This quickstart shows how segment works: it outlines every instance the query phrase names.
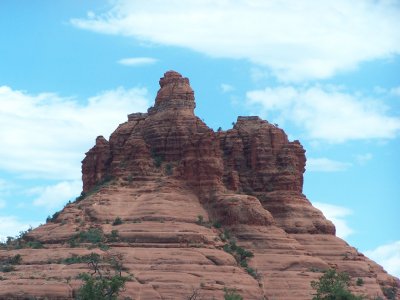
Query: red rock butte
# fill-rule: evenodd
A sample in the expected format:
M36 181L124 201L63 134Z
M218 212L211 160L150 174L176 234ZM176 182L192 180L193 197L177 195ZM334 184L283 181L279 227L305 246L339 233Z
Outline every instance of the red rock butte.
M122 259L125 273L134 275L121 294L121 299L187 299L196 291L201 299L223 299L224 289L235 289L245 299L311 299L314 292L309 283L321 277L323 271L332 268L350 275L352 292L374 299L399 299L398 295L390 295L399 285L398 279L390 275L380 266L336 236L334 225L315 208L302 192L306 160L305 151L299 141L290 141L283 130L257 117L239 117L231 130L215 132L194 114L195 102L194 93L187 78L174 71L168 71L160 81L160 87L153 107L149 108L147 113L133 113L113 132L108 140L100 136L82 161L83 193L75 202L69 203L45 223L0 249L0 258L3 264L20 254L19 262L8 272L0 272L0 299L74 299L82 282L76 277L79 273L88 272L88 265L75 259L93 252L105 257L114 255ZM95 241L82 237L95 230L100 238ZM241 255L244 249L254 255Z

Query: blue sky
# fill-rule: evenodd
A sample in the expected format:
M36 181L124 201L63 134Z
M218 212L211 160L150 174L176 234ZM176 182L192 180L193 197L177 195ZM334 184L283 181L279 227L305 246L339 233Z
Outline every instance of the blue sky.
M261 1L255 0L153 1L66 1L20 1L2 0L0 6L0 157L0 238L39 224L81 192L80 162L99 134L107 137L131 112L144 111L151 105L158 89L158 80L166 70L173 69L190 78L197 102L196 114L211 127L229 129L238 115L259 115L284 129L292 140L299 139L307 150L307 168L303 193L337 225L338 235L385 266L391 273L400 276L400 237L398 220L400 188L398 176L400 139L400 2L388 0L364 1Z

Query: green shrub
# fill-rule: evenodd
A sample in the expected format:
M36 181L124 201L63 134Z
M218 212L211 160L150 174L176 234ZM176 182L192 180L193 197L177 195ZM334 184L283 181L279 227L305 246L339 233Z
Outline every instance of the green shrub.
M104 237L102 230L96 228L92 228L87 231L83 231L79 233L78 233L77 237L79 242L88 242L93 244L102 242Z
M357 286L362 286L364 284L364 280L361 278L357 278L356 283Z
M51 217L49 216L47 217L46 222L47 223L51 222L55 222L57 219L60 213L61 212L55 212Z
M224 300L243 300L243 298L240 294L239 295L235 289L226 289L225 287L224 292Z
M172 175L173 173L173 169L172 165L168 163L165 167L165 171L168 176Z
M213 227L217 228L218 229L222 227L220 226L222 226L220 222L216 221L213 222Z
M110 235L107 236L107 241L111 242L115 242L118 241L119 237L118 232L118 230L112 230Z
M26 247L34 249L39 249L43 248L43 244L39 241L30 241L26 243Z
M123 267L121 262L118 259L114 258L108 261L103 261L99 255L94 253L92 253L86 257L88 265L90 266L91 272L90 274L86 273L81 273L78 278L82 280L83 283L79 290L77 299L82 300L90 300L94 299L99 300L116 300L119 293L129 278L121 275ZM115 271L112 276L109 269L104 270L104 263L108 263L107 268L111 268Z
M0 272L10 272L15 270L15 267L12 265L7 264L5 265L0 265Z
M317 281L311 281L311 287L316 290L316 293L312 300L333 300L337 299L344 300L360 300L364 298L361 296L356 296L351 293L348 289L350 278L346 273L337 273L335 269L328 269L321 278Z
M75 264L83 263L87 263L88 261L88 256L81 256L73 255L73 256L63 259L61 262L68 265Z
M7 263L13 265L17 265L21 263L22 259L21 255L19 254L17 254L12 257L7 259Z
M72 248L76 247L80 245L80 243L90 243L99 246L104 240L104 235L101 229L93 228L91 228L87 231L82 231L74 235L68 242L71 248Z
M120 217L116 217L112 224L113 226L120 225L123 223L122 219Z
M204 219L205 218L201 215L199 215L198 214L196 223L199 225L203 225Z
M245 268L246 272L250 275L255 279L258 280L260 278L260 274L257 272L258 271L250 267L246 266Z
M151 155L152 156L154 165L158 168L160 168L162 164L163 160L163 157L159 155L158 156L154 150L152 150Z
M395 300L396 298L397 292L397 288L393 286L394 287L384 287L382 290L383 294L387 297L387 299L391 300Z

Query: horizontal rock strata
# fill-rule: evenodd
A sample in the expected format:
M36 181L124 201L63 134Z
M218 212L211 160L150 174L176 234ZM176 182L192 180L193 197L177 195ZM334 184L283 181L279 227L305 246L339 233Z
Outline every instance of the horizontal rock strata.
M160 88L153 106L145 113L130 113L127 122L120 124L108 140L99 136L93 148L88 151L82 163L83 194L75 201L68 204L45 224L26 233L18 240L11 241L0 250L0 299L74 299L82 282L76 277L81 273L91 271L81 258L94 252L104 258L117 257L123 264L123 274L130 277L121 295L121 299L187 299L197 293L201 299L223 299L224 289L234 289L246 299L302 300L311 299L314 292L309 283L319 278L324 270L331 268L347 272L351 278L351 289L354 293L367 296L371 299L389 299L391 290L398 287L398 279L389 275L378 265L336 236L334 225L317 209L313 207L302 191L306 161L305 152L299 141L290 141L283 130L257 117L239 117L231 130L215 132L194 115L195 104L194 95L188 79L173 71L168 71L160 81ZM363 280L362 286L355 283L359 278Z

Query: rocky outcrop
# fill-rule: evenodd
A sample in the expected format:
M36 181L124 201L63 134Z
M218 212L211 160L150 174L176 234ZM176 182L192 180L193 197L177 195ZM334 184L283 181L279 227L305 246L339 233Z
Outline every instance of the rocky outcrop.
M290 142L282 129L257 117L239 117L232 129L215 132L194 115L194 94L188 79L173 71L168 71L160 81L160 87L154 105L145 113L129 113L127 122L119 125L108 141L102 137L97 137L95 146L87 152L82 164L83 194L43 225L27 233L18 241L11 242L0 253L0 259L5 262L20 254L20 261L11 271L0 274L0 299L21 299L36 297L40 299L73 299L81 283L77 276L80 272L88 272L88 266L77 258L93 252L105 257L111 256L120 257L124 265L124 274L132 274L121 296L133 299L188 299L195 291L203 299L223 299L224 289L234 289L246 299L312 299L310 282L319 278L324 270L332 267L350 274L354 293L388 299L388 291L398 286L398 280L385 272L381 267L335 236L335 226L301 194L306 161L305 152L299 141ZM355 284L358 277L364 281L362 285ZM242 256L249 251L253 253L252 257Z

